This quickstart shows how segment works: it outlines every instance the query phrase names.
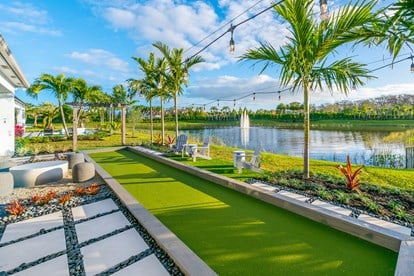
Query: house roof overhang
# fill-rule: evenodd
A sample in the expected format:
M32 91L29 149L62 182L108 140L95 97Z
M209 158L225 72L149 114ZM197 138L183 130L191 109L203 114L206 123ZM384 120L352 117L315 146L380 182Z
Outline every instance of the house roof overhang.
M16 61L13 56L11 51L7 45L2 35L0 33L0 75L4 78L15 88L28 88L30 85Z

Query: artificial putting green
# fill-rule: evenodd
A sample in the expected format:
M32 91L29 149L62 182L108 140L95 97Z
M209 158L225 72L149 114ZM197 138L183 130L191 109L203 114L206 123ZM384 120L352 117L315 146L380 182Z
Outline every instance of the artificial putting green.
M220 275L389 275L393 275L398 255L392 251L357 238L248 196L194 176L126 150L90 154L90 156L120 183L142 204L199 256L214 270Z

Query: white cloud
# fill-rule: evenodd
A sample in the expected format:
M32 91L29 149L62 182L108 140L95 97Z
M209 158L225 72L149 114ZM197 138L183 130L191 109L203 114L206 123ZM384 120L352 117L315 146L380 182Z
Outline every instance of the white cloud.
M42 27L36 25L28 24L20 22L3 22L0 27L0 30L5 31L11 33L27 32L41 34L53 36L61 36L62 34L60 31Z
M60 30L56 30L50 27L51 21L48 16L47 11L39 8L35 6L30 3L25 3L17 1L13 1L5 5L0 3L0 9L2 12L2 18L4 21L0 23L0 32L16 33L23 32L35 33L43 35L56 36L61 36L62 34Z
M158 0L141 2L125 1L118 1L114 3L107 1L100 2L90 0L89 2L93 7L96 13L101 15L113 29L126 31L136 42L140 49L146 40L150 44L157 41L161 41L173 47L177 47L186 49L185 55L189 57L228 30L230 20L236 18L232 24L237 24L269 6L269 2L262 2L258 4L256 0L236 1L219 1L219 10L208 1L186 1ZM285 42L286 29L274 19L273 11L267 11L254 19L239 26L235 29L234 36L236 43L236 51L234 57L229 54L230 33L227 33L201 53L206 63L199 66L199 70L216 70L227 64L234 63L237 59L233 58L240 55L247 49L258 45L258 41L268 41L277 46ZM203 40L199 45L192 46Z
M26 21L38 24L46 24L51 20L49 20L47 11L38 8L34 6L30 3L26 3L14 1L6 5L0 4L0 10L4 13L8 14L14 17L21 19L22 21Z
M101 49L90 49L85 52L79 52L75 51L68 55L70 58L81 61L81 62L98 67L103 66L109 69L125 73L129 73L128 63L117 57L112 53L108 51Z

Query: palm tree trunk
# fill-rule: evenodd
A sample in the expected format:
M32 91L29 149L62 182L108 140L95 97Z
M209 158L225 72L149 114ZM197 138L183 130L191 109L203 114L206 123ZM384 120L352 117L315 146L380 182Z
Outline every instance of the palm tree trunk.
M126 107L124 104L121 109L121 114L122 112L121 119L121 125L122 123L121 130L121 141L122 145L125 145L126 143Z
M58 102L60 113L61 113L62 123L66 136L67 137L69 137L69 133L66 122L65 117L64 111L63 110L63 106L60 99L59 98Z
M153 143L153 135L154 137L153 128L153 115L152 100L149 101L150 109L150 134L151 146Z
M74 153L77 149L78 144L77 139L77 127L78 123L77 116L77 109L75 105L73 105L73 124L72 141L72 150Z
M162 130L161 136L162 134L161 140L163 146L165 143L165 139L164 141L165 135L165 128L164 115L163 98L160 99L161 111L161 132Z
M304 156L304 162L303 175L304 179L309 178L309 154L310 134L310 121L309 112L310 108L309 101L309 88L307 83L304 83Z
M178 133L178 111L177 100L177 96L175 96L174 99L175 115L175 135L177 138L179 134Z

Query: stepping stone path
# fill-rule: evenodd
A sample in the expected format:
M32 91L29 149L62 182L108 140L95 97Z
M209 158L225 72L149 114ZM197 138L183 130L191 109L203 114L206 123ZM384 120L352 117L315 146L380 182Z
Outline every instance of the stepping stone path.
M119 275L170 275L159 259L140 234L129 221L111 198L107 198L96 202L72 208L7 225L0 241L0 274L31 275L94 275L100 273ZM68 238L67 231L76 231L75 238ZM77 270L68 264L76 262Z

